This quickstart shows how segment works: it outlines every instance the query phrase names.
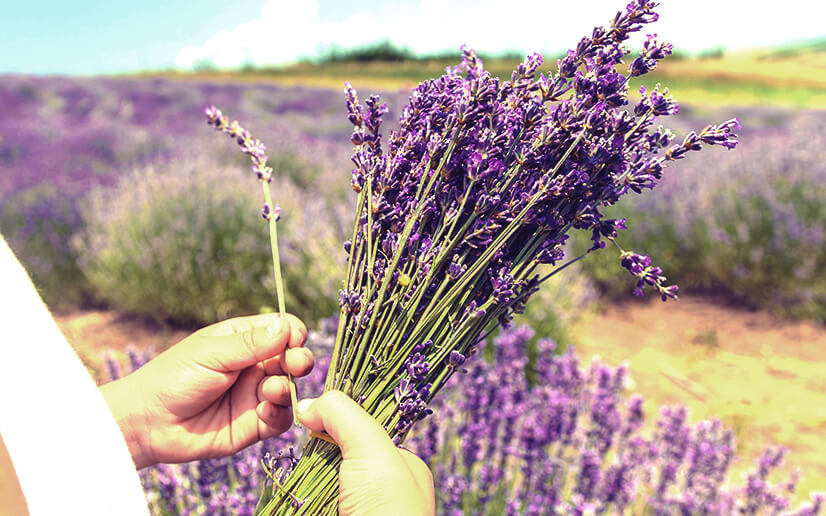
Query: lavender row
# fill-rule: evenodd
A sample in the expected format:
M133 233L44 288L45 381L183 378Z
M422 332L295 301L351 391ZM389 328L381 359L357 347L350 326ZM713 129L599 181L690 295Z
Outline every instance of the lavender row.
M733 296L754 306L763 306L785 314L826 319L826 210L822 201L826 196L826 112L803 112L786 117L774 125L751 126L746 122L737 152L700 155L680 173L666 176L653 194L645 193L625 205L612 208L611 216L625 217L635 230L622 235L619 241L624 245L649 253L668 265L673 279L684 289L712 290ZM610 261L599 255L583 261L584 270L604 289L625 295L628 289L616 280ZM582 238L581 247L590 244Z
M49 302L73 306L100 295L98 289L88 283L72 242L87 224L81 208L88 191L97 186L112 187L131 173L139 175L148 167L175 169L179 160L191 162L190 152L216 148L200 121L204 104L219 103L246 120L255 120L252 130L272 143L274 165L279 176L287 175L301 197L318 199L341 225L347 226L346 214L351 212L339 188L348 169L346 108L338 92L267 85L216 84L155 79L82 79L0 76L0 187L0 230L23 260ZM742 143L737 152L696 156L680 174L667 175L658 187L659 194L646 193L608 215L628 218L635 231L621 236L624 247L642 250L667 265L673 279L685 289L718 289L755 305L770 306L799 315L823 318L826 295L823 244L826 214L819 201L826 193L824 149L826 117L822 112L798 113L767 109L752 109L736 113L744 125ZM615 258L609 253L599 253L584 260L585 271L605 290L627 294L627 282L613 272ZM677 131L719 117L717 113L684 107L679 117L672 117ZM217 165L239 164L229 144L212 155ZM389 120L397 120L402 98L385 94L390 109Z
M203 105L220 101L257 122L253 129L275 143L275 165L297 185L315 192L321 185L328 202L336 202L335 186L343 183L329 178L347 165L349 128L344 120L345 107L338 94L331 91L261 85L220 84L154 79L83 79L0 76L0 230L29 269L48 302L54 306L76 306L96 293L86 282L71 241L84 228L83 205L87 193L94 188L115 186L128 173L189 159L190 154L208 149L215 165L230 165L238 160L228 147L214 152L213 142L201 124Z
M436 398L434 414L418 424L406 445L428 462L434 472L439 514L464 515L618 514L779 514L800 516L820 514L825 496L811 492L811 501L793 509L797 476L783 476L785 450L770 445L743 479L731 472L736 446L732 433L716 419L692 424L684 406L661 406L653 425L647 425L642 396L628 393L629 374L626 366L611 367L595 359L589 366L581 365L571 349L553 355L556 345L551 339L539 339L540 360L529 364L525 351L535 334L528 326L504 330L493 347L465 364L467 378L453 377L449 397ZM281 436L253 446L231 457L179 465L160 465L140 471L152 515L252 514L264 480L263 459L271 470L289 470L305 437L292 429ZM310 345L322 359L312 374L298 383L301 397L320 394L335 328L310 333ZM131 352L131 368L138 367L152 355ZM121 374L118 362L108 359L108 374L114 379Z

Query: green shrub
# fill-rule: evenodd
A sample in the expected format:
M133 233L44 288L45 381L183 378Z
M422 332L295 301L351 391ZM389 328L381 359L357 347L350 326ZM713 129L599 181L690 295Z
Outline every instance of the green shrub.
M86 227L85 234L75 240L83 269L98 296L117 308L158 319L195 324L207 324L223 318L270 309L276 305L267 225L258 213L263 202L260 188L252 175L234 168L214 168L208 160L194 158L175 161L168 165L138 170L123 178L115 188L98 190L91 193L83 213ZM286 180L273 184L275 200L281 203L283 217L278 227L287 295L287 309L303 317L313 319L332 314L336 308L337 285L343 274L337 266L333 250L344 239L334 234L328 210L322 201L312 198Z

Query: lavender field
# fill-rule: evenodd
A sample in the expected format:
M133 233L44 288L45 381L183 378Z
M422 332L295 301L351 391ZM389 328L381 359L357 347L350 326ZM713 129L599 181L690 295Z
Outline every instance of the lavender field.
M190 329L222 318L274 308L267 227L256 214L261 202L243 155L204 124L204 106L217 105L267 144L275 172L272 191L281 205L282 257L290 310L316 326L336 311L354 200L350 188L351 128L341 91L269 84L140 78L79 78L0 76L0 230L29 271L49 306L61 314L98 306ZM795 492L795 478L775 473L786 456L770 445L743 479L730 471L736 448L732 432L718 421L693 422L679 405L643 415L640 400L630 393L625 369L598 363L582 366L572 354L564 354L564 327L597 303L623 303L632 297L633 280L618 270L619 257L611 248L585 258L564 285L549 285L519 323L529 323L543 340L524 327L501 335L496 350L513 380L497 392L484 389L503 375L481 357L467 366L478 383L464 382L433 419L421 426L412 447L429 462L436 478L441 514L545 514L548 507L565 514L570 500L602 513L659 514L817 514L821 501L792 513L811 493ZM670 123L678 138L711 122L738 116L743 127L737 150L713 149L667 170L662 184L612 212L634 230L617 240L626 248L650 254L684 293L711 294L743 306L765 308L780 317L826 322L826 112L764 107L713 108L685 105ZM243 514L254 505L263 476L257 466L263 453L297 448L303 436L291 434L226 460L156 468L143 473L149 499L157 514ZM383 92L391 128L407 98L407 93ZM526 360L540 349L559 353L545 361ZM590 245L589 233L571 243L571 253ZM564 476L551 478L554 464L564 463ZM330 336L316 335L320 357ZM313 381L320 385L325 367L320 366ZM807 483L826 491L824 482Z
M270 146L278 181L276 195L284 205L297 202L295 210L284 210L284 226L293 234L285 245L294 251L287 259L305 266L311 253L323 255L344 240L342 232L349 224L349 129L341 93L332 90L270 85L125 78L97 79L10 77L0 78L0 98L5 112L0 122L0 228L31 271L48 302L57 310L100 300L140 312L140 300L118 301L104 278L116 265L102 258L118 254L105 234L122 230L121 222L147 201L152 187L175 199L152 204L179 204L173 212L156 214L161 217L193 217L177 196L193 199L192 190L207 191L216 184L238 189L223 204L249 190L248 203L257 202L242 173L246 167L227 142L216 141L203 123L203 107L214 103L244 122ZM616 212L635 228L621 244L659 257L683 290L717 291L751 306L769 307L783 314L824 320L826 312L826 265L823 252L826 215L820 202L826 188L823 139L826 113L772 108L706 108L685 105L670 124L678 136L722 116L736 115L744 125L741 148L732 152L718 150L695 157L665 179L655 194L647 192ZM623 297L628 290L623 277L614 273L614 256L609 251L583 260L583 270L605 294ZM204 323L215 317L261 308L253 305L226 308L218 314L145 313L155 318ZM382 93L390 109L387 120L395 121L407 97L402 93ZM325 237L299 249L294 240L315 232L305 225L315 223ZM331 255L320 266L332 274L341 261ZM266 281L251 271L240 283ZM176 269L182 283L196 272ZM175 224L169 224L164 237L174 241ZM235 295L213 293L230 304ZM337 288L322 289L331 300ZM201 213L201 223L210 224L211 218ZM321 304L330 312L333 301ZM241 221L253 229L256 221Z

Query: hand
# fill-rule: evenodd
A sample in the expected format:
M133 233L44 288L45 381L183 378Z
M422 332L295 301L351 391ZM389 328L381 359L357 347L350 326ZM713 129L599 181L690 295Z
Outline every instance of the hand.
M287 370L295 377L305 376L313 367L313 355L303 347L307 333L305 325L293 315L263 314L226 320L199 330L164 352L132 374L100 388L123 432L137 468L142 468L159 462L178 463L230 455L256 442L282 433L292 425L292 417Z
M302 423L314 431L326 431L340 447L343 459L339 474L339 514L343 516L416 515L433 515L435 511L433 477L425 463L411 452L396 447L380 424L368 414L354 401L340 391L330 391L316 399L305 399L298 403L296 414Z

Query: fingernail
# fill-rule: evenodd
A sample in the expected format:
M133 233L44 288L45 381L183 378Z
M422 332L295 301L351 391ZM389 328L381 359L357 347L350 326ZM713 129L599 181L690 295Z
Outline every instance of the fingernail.
M307 399L303 399L299 401L296 407L296 413L307 413L314 400L309 398Z

